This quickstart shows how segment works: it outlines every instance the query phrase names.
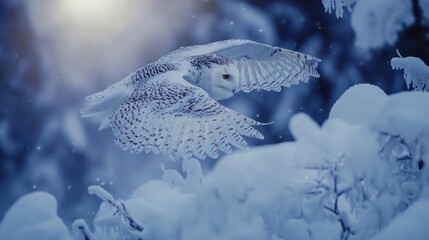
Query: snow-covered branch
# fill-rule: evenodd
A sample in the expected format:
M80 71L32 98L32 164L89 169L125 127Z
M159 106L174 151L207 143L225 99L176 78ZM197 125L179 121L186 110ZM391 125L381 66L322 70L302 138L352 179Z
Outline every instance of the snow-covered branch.
M329 13L330 14L335 10L336 17L339 18L343 17L344 9L347 9L349 13L350 12L352 11L353 5L359 0L322 0L322 3L325 9L325 11Z
M92 185L94 186L89 186L88 189L89 194L94 194L106 203L112 208L116 211L115 215L117 214L121 219L126 226L128 226L131 231L132 234L136 236L144 236L140 234L144 232L144 227L133 218L127 209L126 205L125 204L122 200L115 200L112 195L100 186L98 186Z
M391 58L391 63L392 69L397 70L404 70L404 78L406 82L408 90L411 86L415 91L429 91L429 68L420 58L414 57L402 57L398 51L398 57Z
M74 221L72 225L72 230L74 237L75 240L92 240L96 239L92 236L91 230L90 232L88 225L85 220L81 219L78 219Z

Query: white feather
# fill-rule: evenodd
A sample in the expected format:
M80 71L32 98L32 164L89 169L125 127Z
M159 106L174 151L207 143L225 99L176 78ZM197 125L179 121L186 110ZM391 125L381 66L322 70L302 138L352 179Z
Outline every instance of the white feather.
M133 90L129 83L131 82L131 75L130 75L117 83L108 87L108 88L104 90L89 96L85 98L86 103L84 107L80 112L82 117L90 117L94 119L100 123L100 130L108 127L109 123L108 117L115 111L128 99L131 94Z

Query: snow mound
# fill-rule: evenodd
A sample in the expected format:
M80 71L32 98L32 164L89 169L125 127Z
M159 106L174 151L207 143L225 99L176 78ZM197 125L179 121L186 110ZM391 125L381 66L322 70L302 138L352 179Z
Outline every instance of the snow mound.
M367 84L358 84L346 90L344 94L339 98L333 106L330 112L329 117L330 119L337 118L342 120L350 124L368 125L388 99L388 96L378 87L373 85Z
M382 232L375 236L372 240L401 240L405 239L420 240L424 240L428 239L429 233L428 222L427 222L429 214L429 199L418 201L392 221Z
M356 4L352 13L351 20L351 24L356 36L355 44L360 48L367 50L379 48L387 44L392 45L397 41L398 35L404 28L409 26L414 23L415 19L413 13L411 0L359 0Z
M67 240L71 239L67 229L62 220L57 215L57 200L51 195L44 192L33 192L22 197L14 203L12 207L6 213L0 225L0 239L8 239L31 240L35 239L52 240Z
M225 158L216 167L204 180L203 184L193 193L183 193L161 181L151 181L143 185L132 194L131 198L124 202L128 210L137 221L145 225L144 236L149 239L253 239L257 240L269 239L267 234L272 231L264 228L273 227L276 220L272 220L268 223L264 222L263 213L271 214L279 209L281 215L289 218L302 216L302 207L300 203L300 191L307 181L305 177L308 170L297 168L295 161L286 161L285 154L291 155L292 149L286 144L256 149L250 153L234 154ZM114 214L115 210L103 203L94 222L96 230L100 235L100 239L121 239L125 238L136 239ZM269 153L273 157L265 158Z
M380 132L387 133L391 135L404 137L408 142L412 142L422 137L429 137L429 92L401 92L390 96L388 100L380 110L374 119L371 125Z

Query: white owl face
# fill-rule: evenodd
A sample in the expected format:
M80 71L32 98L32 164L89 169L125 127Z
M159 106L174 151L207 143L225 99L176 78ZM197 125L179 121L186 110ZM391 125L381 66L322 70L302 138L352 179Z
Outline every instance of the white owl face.
M226 65L222 65L212 64L209 68L205 68L201 69L197 81L195 81L195 84L204 89L213 99L218 100L228 98L232 96L237 91L239 84L239 72L236 66L232 64Z
M213 90L215 94L217 99L222 99L231 97L237 91L238 87L239 75L239 71L235 65L229 64L231 65L217 65L213 67L211 75L211 79Z

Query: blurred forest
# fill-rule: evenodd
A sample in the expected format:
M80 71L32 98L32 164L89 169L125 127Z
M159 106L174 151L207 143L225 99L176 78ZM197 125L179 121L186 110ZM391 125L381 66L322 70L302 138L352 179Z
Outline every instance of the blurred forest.
M388 94L407 89L401 72L391 70L390 59L396 56L396 48L404 56L416 56L427 62L429 55L427 28L422 22L422 14L417 6L417 1L413 1L414 23L399 34L398 42L373 50L355 47L355 34L350 24L350 15L347 11L339 20L334 14L326 13L321 1L297 0L272 1L188 0L146 0L142 1L94 0L89 4L82 0L57 1L53 0L1 0L0 6L0 217L17 198L36 189L51 193L59 200L59 214L68 225L77 217L92 218L99 201L88 195L86 189L88 185L95 184L103 186L117 197L125 198L142 183L150 179L159 179L162 174L159 164L163 163L169 168L180 168L180 163L170 161L167 156L150 154L133 155L116 147L110 131L97 131L98 126L86 119L81 119L79 113L84 97L114 83L138 68L181 46L207 43L225 39L249 39L314 55L322 59L319 79L311 79L309 83L284 89L280 92L254 92L250 94L241 94L221 103L259 121L275 123L258 129L266 136L264 141L254 140L249 143L254 146L293 140L288 129L289 118L295 113L304 112L320 123L329 116L329 110L337 98L350 86L363 82L377 85ZM210 159L202 161L204 172L209 170L217 160Z

